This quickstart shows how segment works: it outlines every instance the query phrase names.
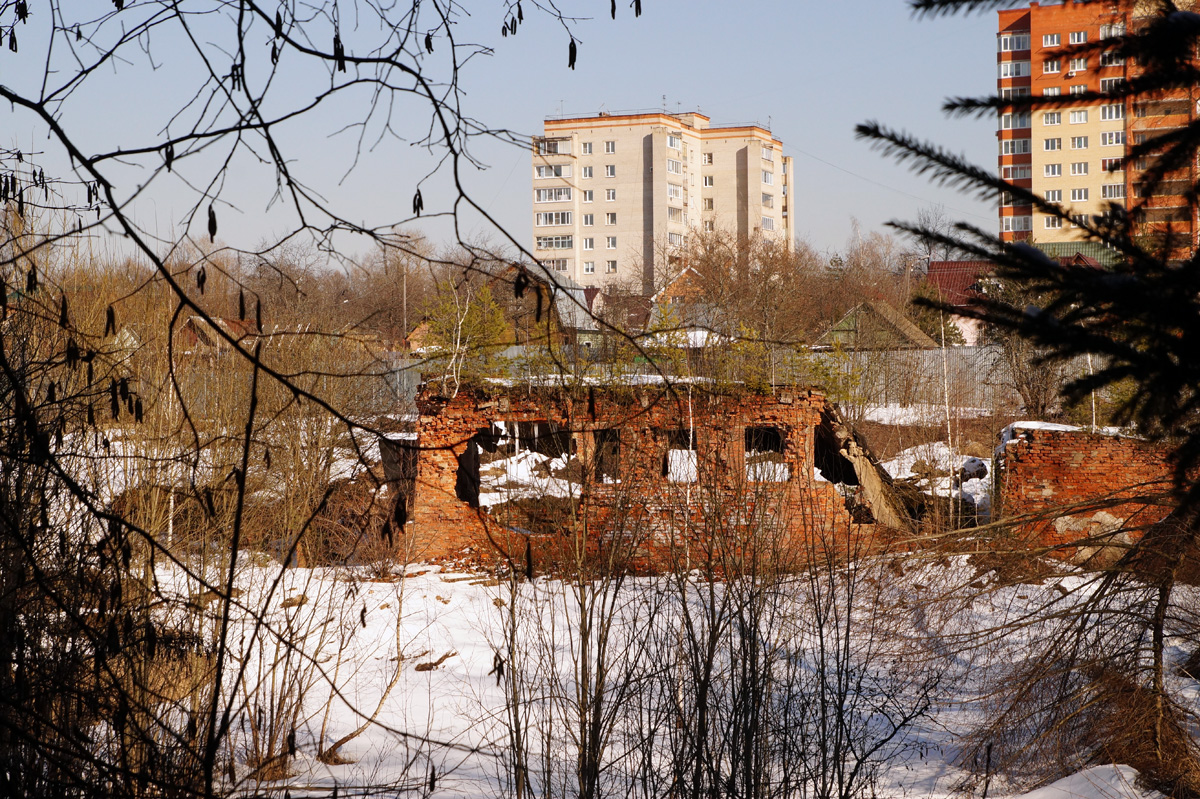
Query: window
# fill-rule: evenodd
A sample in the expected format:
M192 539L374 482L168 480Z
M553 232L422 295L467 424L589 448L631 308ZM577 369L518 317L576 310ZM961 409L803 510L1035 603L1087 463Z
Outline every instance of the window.
M769 193L761 193L761 202L763 207L770 208L774 208L774 195Z
M762 230L767 231L773 231L775 228L774 219L770 217L764 216L761 220L761 224Z
M1044 151L1056 151L1061 149L1061 138L1048 138L1044 140Z
M744 432L744 450L746 479L755 482L787 482L790 470L785 457L785 440L782 431L778 427L764 426L762 427L745 427Z
M761 156L762 160L770 161L774 161L773 154L773 145L763 145L761 148Z
M616 201L616 189L607 189L605 192L605 201Z
M581 179L589 179L593 178L593 173L594 167L590 166L582 166L581 169Z
M1089 214L1073 214L1070 218L1072 227L1078 227L1087 225L1089 221Z
M670 232L668 235L668 243L672 246L683 246L683 235L680 233Z
M1076 188L1071 190L1071 202L1082 202L1088 200L1089 192L1088 188Z
M594 201L594 194L593 190L586 190L582 192L583 196L583 203L590 203Z
M1001 225L1004 232L1032 231L1032 216L1007 216L1001 218Z
M1124 23L1116 23L1112 24L1100 25L1100 39L1116 38L1125 35L1125 27Z
M612 250L617 248L617 236L607 236L606 239L606 249Z
M610 164L605 166L605 178L615 178L615 165Z
M1069 34L1069 44L1083 44L1087 42L1087 31L1074 31Z
M547 259L542 262L545 267L550 270L561 272L567 271L568 259Z
M1080 176L1088 174L1088 162L1072 162L1070 169L1070 174L1073 176Z
M617 223L617 215L615 212L605 213L605 224L609 226L616 225Z
M1122 89L1125 82L1123 78L1103 78L1100 82L1100 90L1103 92L1113 92Z
M536 249L573 249L573 237L569 235L564 236L542 236L536 237Z
M707 211L714 211L714 199L710 197L708 198L702 198L702 210Z
M684 215L681 209L673 207L668 207L668 221L676 223L684 223Z
M1007 155L1028 154L1031 150L1031 139L1012 139L1000 141L1001 155Z
M594 226L594 214L582 214L582 222L583 226Z
M1017 34L1001 34L998 38L998 48L999 52L1008 52L1025 50L1029 50L1030 40L1029 34L1025 33Z
M594 250L594 238L589 237L585 237L583 240L583 250Z
M1100 67L1124 66L1125 60L1124 56L1114 52L1109 51L1101 53L1100 58Z
M581 146L582 148L582 154L587 155L593 154L593 142L583 142Z
M1062 225L1062 219L1054 216L1046 216L1044 219L1044 227L1047 229L1061 229Z
M541 165L536 167L536 179L571 177L571 166L569 165Z
M1029 61L1006 61L998 64L999 72L999 77L1002 79L1026 77L1031 74Z
M1126 186L1122 183L1116 183L1114 184L1104 184L1102 187L1102 199L1122 199L1126 197Z
M1025 207L1030 206L1031 202L1027 199L1021 198L1014 199L1012 192L1001 192L1000 205L1002 206Z
M1006 87L1001 90L1000 94L1003 99L1021 98L1030 96L1030 91L1029 87Z
M1124 171L1124 159L1120 157L1114 157L1112 158L1105 158L1101 159L1101 167L1103 172L1109 172Z
M1061 92L1061 87L1049 87L1043 89L1042 96L1047 97L1055 97L1060 96Z
M705 220L703 223L703 230L706 232L713 232L715 229L715 224L713 220Z
M564 212L545 212L536 214L536 226L547 226L568 225L572 224L572 212L568 211Z
M583 270L584 274L595 274L595 261L585 261L583 266Z
M542 155L563 154L571 154L570 138L561 138L559 139L541 139L536 141L536 149L537 153Z
M1101 146L1108 146L1123 145L1125 141L1124 135L1124 131L1101 132Z
M1086 85L1079 84L1081 85L1073 85L1069 87L1069 93L1072 95L1080 95L1084 94L1087 90Z
M1125 114L1124 104L1106 104L1101 107L1101 120L1119 120L1124 118Z
M702 179L702 187L710 188L714 186L714 176L710 175L705 175Z
M611 154L615 153L615 149L616 141L606 141L604 144L604 152L607 154Z
M617 272L617 260L607 260L606 263L606 273L612 274Z
M1043 74L1053 74L1061 72L1061 63L1060 59L1048 59L1043 62Z
M1043 124L1048 126L1061 124L1061 112L1047 112L1043 114Z
M673 149L681 149L681 137L677 134L667 134L667 147Z
M1079 72L1086 71L1087 67L1087 61L1086 57L1075 57L1070 60L1069 69L1072 72Z
M706 152L702 154L701 163L705 165L713 165L713 152Z
M1001 115L1000 129L1026 128L1030 127L1030 113L1026 111L1021 112L1007 113Z
M674 174L678 175L682 174L682 164L680 160L672 159L667 159L667 172L670 174Z
M1057 163L1052 164L1045 164L1043 172L1044 177L1058 177L1062 175L1061 164Z
M1032 168L1029 166L1021 166L1006 166L1002 168L1003 179L1010 180L1031 179L1032 175Z
M1047 190L1044 194L1044 199L1048 202L1061 203L1062 199L1062 189L1057 190Z
M1071 149L1075 150L1082 149L1087 149L1088 145L1088 136L1077 136L1075 137L1071 137Z
M572 198L572 189L568 187L561 187L557 188L535 189L535 201L540 203L543 202L553 202L570 201Z
M678 184L668 183L667 188L667 193L668 199L682 199L682 186Z
M773 185L773 173L765 170L762 170L762 183L765 185Z
M1087 110L1075 110L1070 111L1069 120L1071 124L1080 124L1087 123L1088 119L1088 114Z

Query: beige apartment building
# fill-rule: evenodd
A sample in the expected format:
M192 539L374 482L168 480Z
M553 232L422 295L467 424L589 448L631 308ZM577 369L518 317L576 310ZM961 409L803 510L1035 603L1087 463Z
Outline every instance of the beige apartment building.
M790 194L793 186L792 159L782 155L780 141L758 125L711 125L708 117L695 113L654 112L545 120L543 136L534 138L532 160L534 253L548 268L585 286L638 285L648 295L684 263L694 233L721 230L745 239L762 235L790 249L794 246L794 219Z

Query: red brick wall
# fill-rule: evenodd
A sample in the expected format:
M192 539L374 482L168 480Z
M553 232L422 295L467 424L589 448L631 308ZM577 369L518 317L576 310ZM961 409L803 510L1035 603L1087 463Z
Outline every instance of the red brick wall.
M1125 528L1130 529L1117 540L1122 544L1139 537L1144 528L1165 518L1172 506L1152 502L1170 488L1171 471L1166 448L1136 439L1077 431L1018 428L995 462L1000 519L1030 518L1017 526L1017 534L1032 545L1063 546L1086 537Z

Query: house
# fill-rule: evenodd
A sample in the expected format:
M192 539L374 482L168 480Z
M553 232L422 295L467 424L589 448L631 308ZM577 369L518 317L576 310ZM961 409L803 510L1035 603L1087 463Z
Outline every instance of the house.
M936 342L892 306L884 301L868 301L855 306L816 341L816 348L836 348L850 351L879 350L926 349L939 347Z
M990 261L976 260L957 260L953 261L929 261L926 282L935 289L940 300L955 309L974 310L979 307L980 281L992 272L993 265ZM967 345L977 345L981 334L981 324L978 320L956 315L951 318Z

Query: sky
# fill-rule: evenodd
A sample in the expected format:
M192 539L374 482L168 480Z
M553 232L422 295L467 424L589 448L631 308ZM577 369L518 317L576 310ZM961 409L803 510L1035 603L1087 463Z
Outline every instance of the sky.
M990 168L995 164L995 122L989 119L947 119L940 110L946 97L990 93L995 87L995 13L917 20L902 0L844 3L689 0L643 0L640 18L621 0L615 21L609 18L609 0L560 0L579 48L576 70L567 69L568 33L562 24L530 8L516 36L499 37L502 4L468 2L455 36L492 46L492 55L471 59L460 72L463 112L490 128L536 136L546 115L646 110L701 111L716 123L753 122L770 128L794 159L797 236L822 252L844 249L856 225L863 234L882 229L889 219L913 220L920 209L941 205L948 217L993 229L996 215L991 205L929 183L854 138L854 124L872 119L909 132ZM320 107L316 115L277 131L300 177L353 220L373 225L407 216L416 186L422 188L427 218L407 229L421 232L436 244L450 244L455 232L436 212L447 210L455 196L446 166L429 178L437 158L414 142L429 119L426 108L397 106L393 115L404 141L379 136L378 118L367 126L362 148L357 145L357 107L343 102ZM132 210L140 225L168 240L191 219L190 233L204 239L207 200L196 201L197 188L215 193L220 243L249 248L288 229L294 221L278 203L272 204L273 173L243 151L233 156L224 178L212 179L224 154L218 147L177 160L175 172L143 183L155 163L134 159L118 181L122 197L138 196ZM180 118L170 118L195 63L170 57L181 49L167 32L150 48L157 67L153 72L130 63L93 78L88 92L75 95L60 111L85 152L157 142L182 130ZM516 240L528 246L531 236L531 165L528 147L483 137L473 141L470 153L481 166L460 173L465 190ZM22 110L0 106L0 135L8 145L43 152L42 160L66 172L70 167L47 145L44 132ZM6 53L0 59L0 81L16 87L36 79L38 33L21 28L24 65ZM280 99L291 103L313 96L328 76L307 73L286 56L280 61ZM457 233L466 240L498 242L503 237L481 218L463 212ZM261 60L271 37L264 29L257 38ZM448 51L437 41L431 63Z

